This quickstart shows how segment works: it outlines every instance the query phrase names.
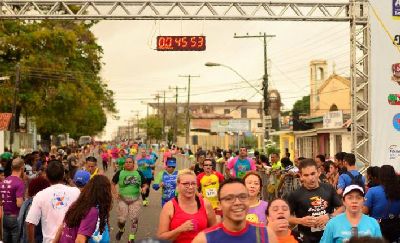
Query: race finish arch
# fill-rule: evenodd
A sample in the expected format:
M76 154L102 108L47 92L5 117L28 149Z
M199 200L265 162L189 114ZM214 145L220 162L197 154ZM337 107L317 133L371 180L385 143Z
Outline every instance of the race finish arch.
M305 21L348 22L350 29L351 57L350 55L351 75L352 111L351 115L352 121L352 148L358 160L364 163L365 167L369 167L372 149L371 144L370 122L371 117L370 108L370 73L369 66L371 50L370 45L369 4L368 0L350 0L346 1L332 0L332 2L304 1L279 0L275 1L205 1L199 0L183 1L174 1L166 0L162 1L112 0L1 0L0 5L0 19L39 20L43 19L94 20L226 20L255 21ZM379 0L383 1L398 1L396 0Z

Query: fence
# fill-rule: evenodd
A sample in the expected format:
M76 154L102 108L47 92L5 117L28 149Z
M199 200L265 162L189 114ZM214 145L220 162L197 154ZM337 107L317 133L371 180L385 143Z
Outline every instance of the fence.
M14 138L13 143L11 147L12 151L17 153L24 154L29 151L33 150L34 146L33 142L34 144L33 134L27 133L14 133ZM5 147L10 148L10 132L8 131L0 131L1 134L0 138L4 138L0 141L0 145L2 145L0 149L0 153L3 153L2 152Z

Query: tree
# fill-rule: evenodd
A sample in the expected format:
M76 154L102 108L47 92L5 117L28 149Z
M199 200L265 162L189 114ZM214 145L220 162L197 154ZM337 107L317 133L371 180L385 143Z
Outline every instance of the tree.
M76 138L82 135L94 135L103 130L107 121L106 116L107 112L113 114L117 112L113 98L113 93L100 78L102 48L96 43L96 39L89 29L94 23L70 21L43 21L33 22L11 21L4 20L0 24L0 74L13 76L12 80L6 82L0 92L0 111L11 111L15 66L19 62L21 73L20 90L17 100L17 122L20 113L25 114L30 118L35 120L39 132L43 137L48 138L52 135L69 132L71 137Z
M293 116L306 115L310 114L310 96L308 95L309 96L305 96L301 99L296 101L294 105L293 106L292 112Z
M141 128L146 129L147 139L151 139L160 140L162 139L162 119L161 119L156 115L151 115L146 118L140 119L139 126Z

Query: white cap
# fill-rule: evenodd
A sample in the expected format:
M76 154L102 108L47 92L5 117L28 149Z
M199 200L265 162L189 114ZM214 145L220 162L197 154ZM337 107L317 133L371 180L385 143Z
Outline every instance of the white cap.
M361 192L364 197L364 192L363 188L358 185L352 184L354 185L350 185L346 187L343 193L343 197L346 197L344 196L352 191L357 190Z

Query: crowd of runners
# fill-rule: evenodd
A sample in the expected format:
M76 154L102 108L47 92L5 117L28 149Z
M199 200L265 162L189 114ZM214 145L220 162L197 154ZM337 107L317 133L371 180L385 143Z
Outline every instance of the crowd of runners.
M322 155L311 158L298 157L292 162L288 153L282 159L278 153L266 155L256 152L250 156L245 146L236 151L214 148L210 150L199 148L194 152L188 149L162 147L156 151L141 144L133 143L99 143L81 148L53 148L48 153L39 151L17 156L7 151L1 155L0 180L1 212L1 234L3 241L8 243L27 242L62 242L119 242L126 233L129 243L136 241L141 209L148 206L150 191L161 191L159 223L156 238L161 241L181 243L192 242L250 242L308 243L321 242L400 242L400 183L393 166L369 167L365 177L358 171L354 154L342 152L336 154L331 162ZM110 230L110 210L117 210L117 230L112 236ZM148 217L159 217L153 214Z

